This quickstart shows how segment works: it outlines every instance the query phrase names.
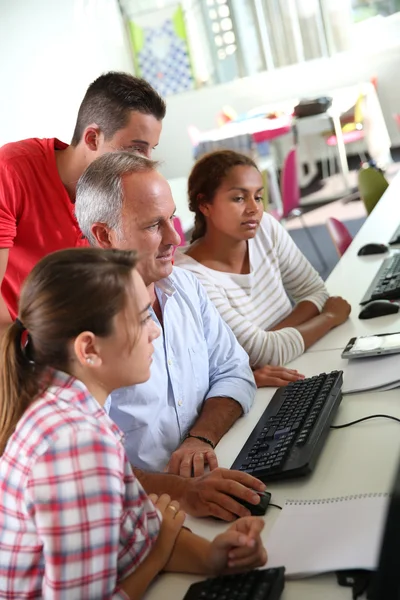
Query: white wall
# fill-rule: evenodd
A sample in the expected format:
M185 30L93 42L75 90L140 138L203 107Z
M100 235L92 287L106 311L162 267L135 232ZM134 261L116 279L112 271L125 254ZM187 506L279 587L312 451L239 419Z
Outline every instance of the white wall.
M167 177L176 177L188 174L192 164L192 149L187 132L188 125L195 124L201 131L216 127L216 116L224 104L232 105L239 114L259 105L276 103L278 109L280 102L288 99L322 95L335 88L347 86L370 80L371 76L377 76L378 95L389 133L393 145L400 146L400 133L393 119L393 113L400 113L400 79L398 75L400 62L400 35L399 43L374 54L374 42L371 38L371 51L367 54L349 52L337 55L330 59L321 59L266 72L233 82L169 97L167 112L161 141L157 154L165 160L163 171Z
M118 7L117 0L0 0L0 145L6 142L31 137L58 137L68 142L72 135L78 108L88 84L103 72L110 70L123 70L133 72L132 62Z
M0 144L32 136L45 137L56 136L66 141L71 139L78 106L89 83L101 73L110 69L132 71L132 61L116 0L0 0ZM224 104L230 104L240 113L261 104L272 104L287 99L325 93L330 89L369 80L372 75L378 76L378 93L393 145L400 145L400 136L392 117L393 112L400 112L400 79L398 75L400 60L400 35L397 21L393 20L391 39L398 39L385 49L377 53L372 32L370 48L364 53L350 52L338 55L329 60L323 59L287 67L218 86L168 97L168 109L161 141L155 157L164 160L162 170L167 177L187 176L192 164L192 150L186 127L193 123L201 129L214 128L216 115Z

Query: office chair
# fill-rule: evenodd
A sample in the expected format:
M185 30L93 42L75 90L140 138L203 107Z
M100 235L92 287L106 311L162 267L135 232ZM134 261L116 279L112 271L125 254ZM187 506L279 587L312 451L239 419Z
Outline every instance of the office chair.
M332 217L327 219L326 225L331 238L339 257L342 257L344 253L347 249L351 243L353 239L346 225L337 219Z
M368 167L360 169L358 173L358 185L360 196L363 201L368 214L370 214L389 185L383 174L380 171L373 167L368 166Z
M361 93L358 97L354 107L354 111L353 116L349 119L344 117L341 119L342 123L342 133L343 141L345 145L357 142L364 138L364 131L363 127L364 115L364 108L365 96ZM328 135L324 135L325 141L328 147L333 147L337 145L337 139L336 134L332 133ZM359 152L360 162L367 162L367 158L364 152ZM330 167L331 175L336 169L336 157L333 157L335 168Z
M300 207L300 189L298 184L296 158L296 151L294 147L289 152L285 159L281 176L281 193L283 209L282 211L277 210L271 211L271 214L280 221L285 221L297 217L299 218L302 226L307 235L312 246L324 270L329 268L321 252L304 220L302 210Z

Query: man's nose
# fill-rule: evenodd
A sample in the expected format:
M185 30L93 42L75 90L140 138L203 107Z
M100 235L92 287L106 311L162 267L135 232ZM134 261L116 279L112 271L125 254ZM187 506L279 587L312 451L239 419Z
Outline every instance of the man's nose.
M168 222L168 224L163 241L165 245L170 245L179 246L181 242L181 240L180 236L176 230L174 224L174 219L173 219Z

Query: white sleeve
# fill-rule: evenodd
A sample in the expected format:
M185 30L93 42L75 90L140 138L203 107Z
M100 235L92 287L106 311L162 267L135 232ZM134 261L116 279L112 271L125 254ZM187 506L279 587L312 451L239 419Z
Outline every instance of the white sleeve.
M323 281L319 275L296 245L291 237L285 229L275 219L271 218L271 233L279 262L279 266L283 283L285 288L296 304L302 301L306 301L313 302L320 312L329 296L327 289Z
M225 321L233 331L238 341L248 354L250 359L250 363L253 368L258 368L268 364L278 366L293 360L304 352L304 343L302 335L294 328L284 328L278 331L264 331L234 309L227 298L219 288L200 272L196 270L196 274L206 290L209 297Z

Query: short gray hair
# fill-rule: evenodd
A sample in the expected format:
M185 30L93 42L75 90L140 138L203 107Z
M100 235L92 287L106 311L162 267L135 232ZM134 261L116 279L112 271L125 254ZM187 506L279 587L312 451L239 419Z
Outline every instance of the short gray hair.
M102 222L121 236L121 217L123 201L123 187L122 180L124 176L135 173L146 172L157 169L159 163L128 151L119 151L104 154L92 162L78 180L76 191L75 213L80 228L82 232L92 245L96 245L96 240L91 231L92 225L97 222Z

